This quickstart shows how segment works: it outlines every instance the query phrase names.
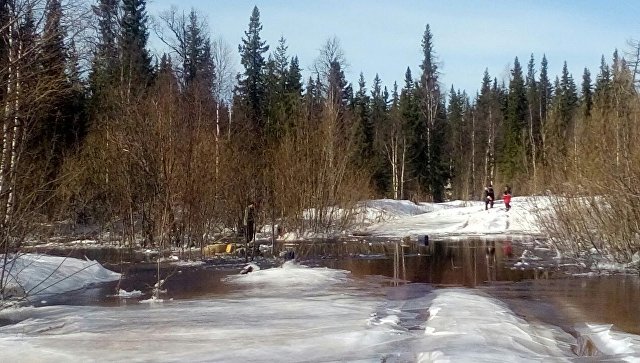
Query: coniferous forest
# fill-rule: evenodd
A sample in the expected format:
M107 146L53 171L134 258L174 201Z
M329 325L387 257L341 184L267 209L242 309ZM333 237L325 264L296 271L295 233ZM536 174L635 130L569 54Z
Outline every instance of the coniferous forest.
M349 214L335 212L335 205L348 210L359 201L377 198L409 199L414 201L481 200L484 186L492 182L498 191L508 184L516 195L541 195L602 197L617 208L614 215L599 214L593 219L615 231L617 240L637 247L640 215L640 132L637 85L640 44L631 42L625 50L604 49L600 67L575 76L569 73L565 62L561 75L549 74L545 54L512 60L509 80L503 82L487 71L478 75L479 92L475 94L441 85L437 40L426 23L421 39L422 63L407 66L404 80L366 79L361 73L357 85L346 82L346 60L338 38L329 38L320 50L309 78L284 37L270 45L261 36L262 24L257 6L247 17L247 27L237 48L215 39L198 11L166 10L152 26L144 0L98 0L90 6L57 0L7 0L0 6L0 100L2 104L2 130L0 164L0 227L3 252L13 249L26 238L48 233L47 226L62 222L74 229L90 225L115 234L124 243L140 242L144 246L174 246L189 241L201 246L209 236L237 229L247 205L254 202L261 224L277 221L288 229L323 231L342 228L350 222ZM156 35L168 50L163 54L150 54L149 37ZM241 69L234 70L231 54L241 59ZM578 235L568 224L563 233ZM593 202L592 212L604 205Z

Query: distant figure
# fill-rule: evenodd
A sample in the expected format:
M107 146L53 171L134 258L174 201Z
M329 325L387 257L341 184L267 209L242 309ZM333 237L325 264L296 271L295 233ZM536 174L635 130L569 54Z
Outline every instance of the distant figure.
M510 188L511 187L507 186L504 191L503 194L503 200L507 211L510 210L510 203L512 195L511 194Z
M245 251L249 252L249 243L254 239L255 227L255 209L253 204L249 204L245 210L243 223L245 228ZM245 254L245 261L249 260L248 259L248 253ZM253 260L253 253L252 258Z
M485 210L488 210L489 206L493 208L495 196L495 194L491 184L489 184L485 189Z

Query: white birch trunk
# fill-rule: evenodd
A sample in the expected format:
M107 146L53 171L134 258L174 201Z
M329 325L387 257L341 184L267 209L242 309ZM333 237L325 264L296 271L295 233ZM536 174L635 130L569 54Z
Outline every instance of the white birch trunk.
M406 156L407 146L406 139L403 135L403 144L401 161L400 180L399 182L400 186L400 199L404 199L404 186L405 172L406 160Z
M471 179L471 190L472 190L471 194L475 194L476 188L475 182L476 172L475 168L476 166L476 135L475 116L475 112L472 115L472 126L471 131L472 129L471 136L472 145L471 166L471 171L470 175Z
M216 102L216 125L215 144L216 142L215 151L215 172L216 180L218 179L219 171L219 150L220 132L219 111L220 106L219 102Z

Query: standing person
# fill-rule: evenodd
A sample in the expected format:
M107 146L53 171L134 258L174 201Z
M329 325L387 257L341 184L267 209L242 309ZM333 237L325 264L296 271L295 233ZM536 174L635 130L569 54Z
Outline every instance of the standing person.
M485 189L485 210L488 210L489 206L492 208L494 203L495 194L491 184L489 184Z
M244 221L243 219L245 230L245 262L248 262L249 244L254 238L255 220L255 209L252 203L246 207L244 215ZM253 258L253 252L252 254L252 260Z
M511 192L510 187L508 186L506 186L504 191L503 194L503 200L507 211L510 210Z

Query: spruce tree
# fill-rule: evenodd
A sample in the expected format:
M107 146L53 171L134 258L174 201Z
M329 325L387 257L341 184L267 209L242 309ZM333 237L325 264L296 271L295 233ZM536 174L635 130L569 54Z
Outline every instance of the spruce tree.
M374 184L379 195L384 195L390 188L390 175L381 151L379 150L378 145L383 140L376 140L376 135L379 135L379 131L388 127L389 118L388 111L388 101L389 95L387 89L382 87L382 82L378 74L375 75L371 92L370 106L371 114L370 126L371 130L367 132L367 147L371 149L370 163L372 168Z
M424 144L419 141L420 137L416 133L417 126L419 122L419 114L417 97L414 82L410 68L408 66L405 73L405 81L399 97L399 106L400 122L403 126L406 137L407 153L406 162L402 165L406 165L407 179L413 179L417 174L417 162L414 160L418 157L417 150ZM417 191L415 186L413 192Z
M280 95L282 98L286 92L287 84L287 74L289 66L289 58L287 54L288 45L287 47L285 37L281 37L278 42L278 46L277 47L274 55L275 75L278 80L277 87L277 91Z
M211 58L210 39L204 34L204 30L199 22L198 16L195 10L191 10L186 27L184 37L184 45L183 66L183 73L185 87L189 87L194 82L199 79L205 82L210 81L205 78L211 78L214 74L208 74L212 72L211 65L212 63Z
M367 165L373 154L373 124L371 119L370 104L370 99L367 92L364 76L361 72L358 83L359 87L354 97L354 114L356 118L356 139L358 152L355 156L357 165L362 167Z
M560 80L560 88L561 92L560 99L560 118L563 135L565 135L573 119L575 110L577 108L578 102L577 88L572 76L568 71L566 60L564 63Z
M598 76L597 74L594 90L594 98L597 102L599 100L604 103L607 103L606 99L609 93L609 89L611 86L611 72L609 67L605 59L603 54L601 57L601 62L599 72Z
M552 98L553 94L552 89L552 85L548 76L548 63L545 55L544 54L541 63L539 82L538 84L539 86L539 110L540 108L539 116L542 127L543 127L547 120L548 116L548 109L551 103Z
M93 117L97 118L98 114L103 115L103 111L106 107L105 103L107 98L106 94L110 92L118 80L117 71L119 62L118 55L118 42L119 26L117 18L118 10L118 0L99 0L97 5L93 6L93 12L97 19L98 26L97 43L93 56L89 78L89 85L92 97L90 103Z
M583 110L583 115L585 119L589 117L591 113L591 110L593 106L593 93L591 81L591 75L588 69L584 68L581 91L581 103Z
M542 146L541 143L542 138L541 135L542 130L539 109L540 98L539 91L539 85L535 78L535 61L532 53L527 68L528 69L525 82L527 103L527 143L527 155L533 170L533 178L534 182L537 182L537 164Z
M285 109L285 116L288 120L287 125L291 128L295 126L293 122L295 119L299 119L301 109L302 95L303 90L301 70L299 66L299 61L297 56L293 56L289 63L289 67L286 71L284 84L285 88L285 100L286 104Z
M464 116L465 96L461 91L456 91L452 84L449 94L449 101L447 109L447 121L449 128L449 137L447 150L449 157L449 174L453 182L454 193L458 196L461 192L465 180L462 180L464 167L468 162L466 156L466 150L469 146L467 142Z
M249 27L239 47L239 51L241 56L241 63L244 67L244 71L238 82L238 94L243 106L247 118L253 126L258 132L262 132L265 125L264 114L265 110L266 82L264 74L265 61L264 54L268 51L269 47L261 38L260 33L262 29L262 25L260 22L260 13L256 5L253 10L249 23Z
M301 70L299 65L299 61L297 56L292 56L290 63L289 68L286 74L286 92L293 95L298 98L301 98L303 88L302 83L302 79Z
M414 141L412 149L412 157L417 179L419 183L434 201L442 201L444 197L444 189L447 179L447 169L442 147L445 135L446 111L443 98L440 91L438 79L439 75L433 44L433 37L429 25L427 25L422 40L423 59L420 67L422 71L418 87L420 118L419 122L414 125Z
M526 124L527 104L525 84L520 64L517 57L514 61L506 104L506 110L504 124L504 140L503 138L500 158L501 170L506 182L511 183L514 178L520 176L525 169L523 164L525 148L522 138L523 130Z
M122 16L120 20L120 42L121 64L125 90L128 97L132 91L139 92L144 91L149 84L153 77L153 71L151 63L151 58L147 49L148 33L147 25L148 19L146 11L146 0L122 0Z
M66 47L64 43L65 31L62 26L61 22L63 14L60 0L51 0L47 2L45 24L42 36L43 40L41 57L43 69L46 75L53 81L59 82L65 80L66 60L67 58Z

